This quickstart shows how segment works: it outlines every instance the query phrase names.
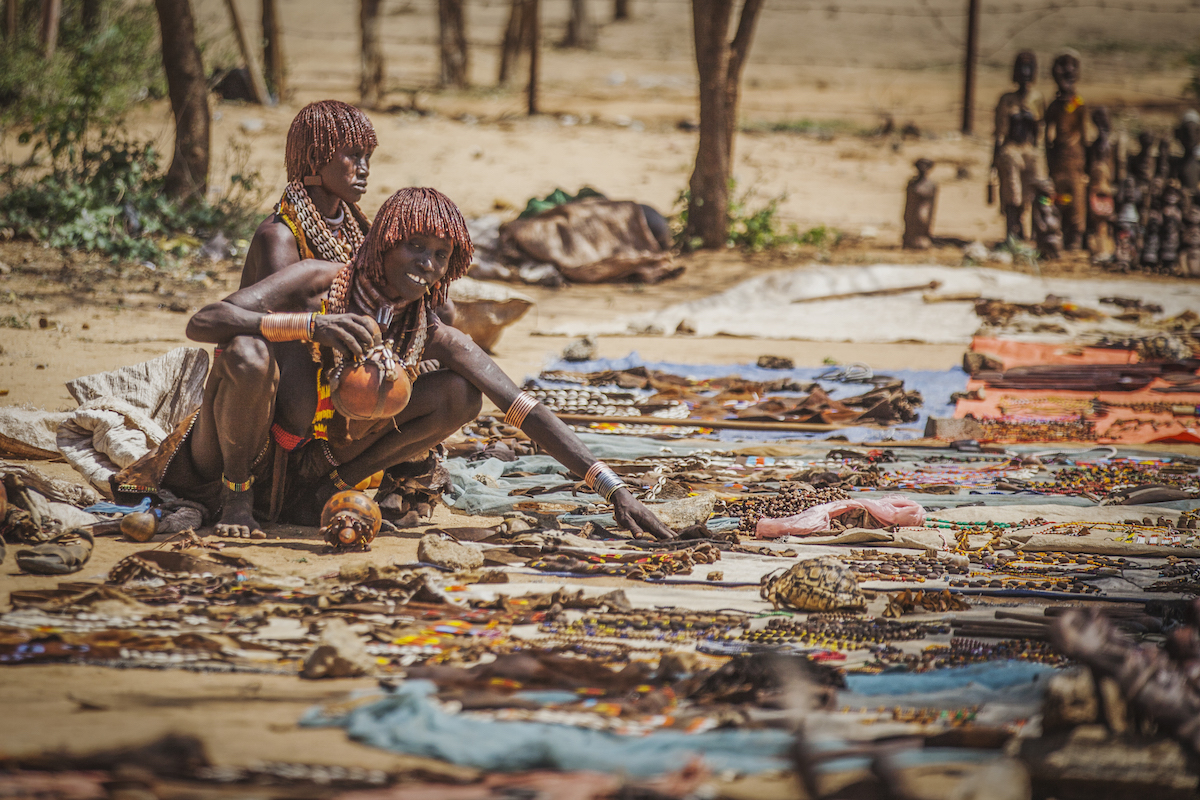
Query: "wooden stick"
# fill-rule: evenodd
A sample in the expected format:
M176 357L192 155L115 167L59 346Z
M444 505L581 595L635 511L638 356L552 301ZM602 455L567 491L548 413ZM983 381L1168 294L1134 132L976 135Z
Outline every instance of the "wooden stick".
M276 91L278 100L282 100L286 94L286 60L284 54L281 28L277 0L262 0L262 21L265 69Z
M252 90L258 103L264 106L273 106L274 103L267 89L264 77L256 54L251 44L250 36L237 8L236 0L225 0L227 5L245 65L250 76Z
M42 0L42 16L40 34L41 43L43 48L44 57L48 60L53 57L56 49L59 31L61 12L61 0Z
M793 304L818 302L830 300L850 299L864 297L888 296L920 291L934 291L942 285L940 281L934 280L924 284L884 289L871 290L797 299L792 301Z
M713 420L664 418L646 415L622 416L612 416L577 414L555 414L564 422L577 424L598 423L615 423L659 425L681 427L699 427L719 429L781 431L821 432L841 430L850 426L815 423L764 422L739 420Z
M539 114L538 91L538 85L540 65L540 0L530 0L529 10L530 40L530 50L529 81L527 91L527 105L528 115L533 116Z

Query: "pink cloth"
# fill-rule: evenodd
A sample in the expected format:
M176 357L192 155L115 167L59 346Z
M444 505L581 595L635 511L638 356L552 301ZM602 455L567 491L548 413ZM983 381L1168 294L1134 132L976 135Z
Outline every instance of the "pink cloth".
M782 518L761 518L756 525L756 538L771 539L789 535L806 536L829 530L830 519L855 509L865 509L874 518L886 526L921 526L925 517L923 507L915 501L900 495L886 495L878 498L870 498L841 500L812 507L796 515Z

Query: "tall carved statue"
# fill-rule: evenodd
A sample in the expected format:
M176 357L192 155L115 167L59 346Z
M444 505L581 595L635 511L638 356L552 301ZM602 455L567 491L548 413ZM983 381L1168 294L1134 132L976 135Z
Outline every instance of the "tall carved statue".
M1180 182L1183 191L1189 196L1195 192L1200 181L1200 151L1200 115L1194 110L1188 110L1182 115L1180 123L1175 132L1176 139L1182 144L1183 153L1175 162L1172 176Z
M903 247L907 249L928 249L932 244L931 230L938 189L937 183L927 175L935 163L928 158L920 158L914 163L917 173L907 184L904 222Z
M1102 106L1093 110L1091 117L1097 132L1097 138L1088 146L1087 153L1088 180L1088 249L1093 257L1107 258L1113 251L1111 228L1115 215L1115 188L1118 159L1116 143L1112 139L1111 122L1108 110Z
M1045 103L1042 94L1031 85L1036 81L1037 63L1035 53L1023 50L1015 59L1012 79L1018 88L1001 96L996 108L995 117L993 165L999 180L1001 209L1005 217L1007 237L1019 240L1024 239L1023 216L1031 208L1034 194L1033 185L1039 178L1037 143L1045 112Z
M1080 59L1076 52L1068 50L1055 57L1052 68L1052 75L1058 88L1056 97L1047 108L1045 120L1045 140L1049 175L1054 182L1057 197L1056 202L1062 216L1064 248L1069 251L1081 249L1087 219L1086 198L1086 159L1084 138L1087 116L1083 99L1075 91L1080 72Z
M1139 152L1129 154L1127 164L1127 174L1135 180L1142 187L1147 187L1155 175L1156 163L1154 153L1155 138L1152 133L1144 130L1138 134Z
M1161 213L1159 270L1165 274L1174 274L1179 259L1184 225L1182 203L1182 194L1178 182L1172 179L1164 189Z

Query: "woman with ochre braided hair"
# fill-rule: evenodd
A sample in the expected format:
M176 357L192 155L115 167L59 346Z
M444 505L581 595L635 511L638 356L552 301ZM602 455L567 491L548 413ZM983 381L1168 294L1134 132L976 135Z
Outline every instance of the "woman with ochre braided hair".
M362 245L369 223L357 204L366 192L370 158L377 145L377 137L371 122L359 109L335 99L309 103L298 113L288 130L285 159L288 183L274 212L260 224L251 242L240 286L245 288L301 260L316 259L344 263L351 261Z
M383 204L355 260L345 265L313 260L300 262L199 311L187 325L190 339L224 346L225 352L210 374L201 409L155 451L116 477L118 493L168 490L181 497L202 502L218 514L218 534L263 538L253 509L282 508L285 521L316 525L322 505L335 493L379 471L417 459L478 415L483 394L507 412L504 420L520 429L613 505L617 522L637 535L668 539L675 535L630 493L613 471L595 458L563 422L516 386L468 336L442 323L432 309L444 299L450 282L466 274L474 248L456 204L434 189L409 188L399 191ZM366 360L404 372L412 382L405 406L377 419L371 414L343 415L338 386ZM273 424L293 438L293 447L281 449L280 437L269 434ZM422 373L418 366L433 359L442 369Z

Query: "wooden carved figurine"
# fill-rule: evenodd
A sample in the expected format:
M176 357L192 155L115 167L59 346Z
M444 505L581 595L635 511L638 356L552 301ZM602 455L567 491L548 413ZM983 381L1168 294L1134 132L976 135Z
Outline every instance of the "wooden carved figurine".
M1053 61L1052 73L1059 92L1046 111L1045 141L1049 174L1054 181L1057 203L1062 219L1064 245L1067 250L1077 250L1081 248L1087 220L1086 197L1086 159L1084 139L1087 115L1083 99L1075 91L1080 72L1080 58L1074 51L1064 51Z
M1200 277L1200 207L1194 204L1184 213L1182 241L1183 250L1179 262L1178 273L1186 277Z
M1195 193L1200 182L1200 163L1198 159L1200 144L1200 114L1193 110L1187 110L1181 117L1181 121L1175 132L1175 136L1182 146L1183 154L1175 162L1172 176L1178 180L1183 191L1189 196Z
M1156 163L1154 155L1155 137L1148 131L1143 131L1138 134L1139 152L1128 154L1126 175L1133 178L1140 186L1148 186L1154 175L1156 168Z
M1037 248L1042 258L1049 260L1057 259L1061 253L1063 242L1062 223L1055 197L1054 182L1049 179L1043 179L1035 185L1035 195L1031 219L1033 232Z
M1023 215L1029 211L1034 197L1033 185L1039 178L1037 143L1045 114L1045 104L1042 94L1032 86L1037 74L1036 54L1023 50L1015 59L1012 78L1019 88L1001 96L995 112L993 164L999 183L1001 208L1006 220L1006 237L1018 240L1024 240Z
M1161 214L1160 245L1160 270L1165 274L1174 274L1182 243L1183 221L1183 213L1180 205L1182 197L1177 181L1171 180L1164 191Z
M932 244L931 228L934 215L938 188L937 183L927 175L935 163L928 158L920 158L914 164L918 174L907 183L904 223L903 245L904 249L928 249Z
M1110 257L1113 250L1111 228L1115 213L1114 182L1116 178L1116 147L1111 138L1111 123L1108 110L1102 106L1092 112L1092 119L1097 131L1097 137L1089 146L1087 151L1088 181L1088 249L1093 257L1098 259Z

